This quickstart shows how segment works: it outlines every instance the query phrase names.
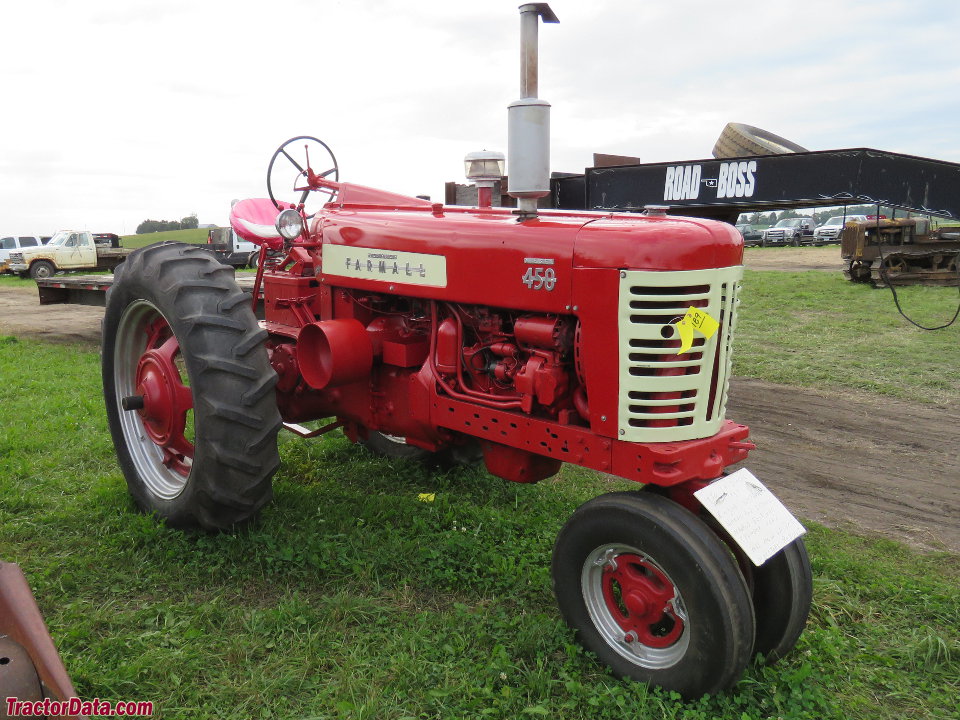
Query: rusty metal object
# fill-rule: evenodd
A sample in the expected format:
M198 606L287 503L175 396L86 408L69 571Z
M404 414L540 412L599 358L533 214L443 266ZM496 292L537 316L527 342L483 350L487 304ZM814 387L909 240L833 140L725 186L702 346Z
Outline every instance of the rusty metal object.
M44 621L24 575L17 564L0 562L0 644L0 693L0 697L21 697L18 692L31 692L33 678L38 678L38 690L43 697L59 700L67 700L76 696L76 692L45 625ZM2 657L6 657L9 661L3 664ZM9 673L4 672L4 668L12 668Z
M848 280L859 282L870 282L879 288L894 285L923 285L956 286L960 283L960 226L944 226L932 230L929 219L921 218L899 218L895 219L872 219L865 222L848 222L841 233L841 256L844 262L843 271Z
M14 697L20 700L31 701L43 700L43 695L40 680L33 662L26 650L23 646L7 637L0 636L0 691L1 701L8 697ZM5 701L0 707L0 719L8 717Z

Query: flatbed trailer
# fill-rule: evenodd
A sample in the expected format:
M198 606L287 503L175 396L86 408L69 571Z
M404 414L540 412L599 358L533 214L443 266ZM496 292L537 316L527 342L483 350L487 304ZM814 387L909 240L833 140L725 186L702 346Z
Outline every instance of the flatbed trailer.
M97 246L96 250L97 254L97 270L114 270L120 263L124 261L131 251L129 248L113 248Z
M39 293L40 304L75 304L105 307L106 290L113 284L113 275L79 275L75 276L58 276L36 279Z
M111 273L101 275L87 275L57 276L37 279L40 304L72 304L105 307L107 290L113 285L114 277ZM255 279L253 275L246 276L238 275L236 281L241 290L252 293ZM259 296L262 298L262 289Z

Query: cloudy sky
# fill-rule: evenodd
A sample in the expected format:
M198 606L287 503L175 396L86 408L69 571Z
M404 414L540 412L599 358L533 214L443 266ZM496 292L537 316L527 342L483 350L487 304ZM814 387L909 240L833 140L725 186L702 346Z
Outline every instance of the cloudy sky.
M344 180L442 200L444 180L462 180L464 153L485 148L506 151L506 105L519 96L519 0L229 0L36 0L0 6L0 91L0 233L50 234L61 227L130 234L143 219L177 219L196 212L201 223L226 223L230 199L265 195L266 163L279 143L299 133L318 136L334 148ZM552 0L560 24L540 27L540 96L552 103L552 169L581 172L595 151L638 156L649 162L706 158L726 121L738 121L767 129L813 150L863 146L960 162L960 63L955 45L960 6L955 0L725 0Z

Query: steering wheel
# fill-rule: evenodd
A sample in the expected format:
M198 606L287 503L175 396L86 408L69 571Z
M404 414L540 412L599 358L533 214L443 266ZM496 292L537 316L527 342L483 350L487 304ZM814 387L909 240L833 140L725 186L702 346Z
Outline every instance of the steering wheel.
M286 141L274 152L269 164L267 174L267 187L269 198L277 209L282 209L273 191L273 184L276 162L282 155L295 170L292 185L292 191L301 193L297 205L299 210L303 210L311 190L326 193L329 197L324 202L331 200L337 194L338 188L325 183L332 174L333 182L339 182L339 171L336 159L332 151L323 141L311 136L297 136ZM328 156L333 166L321 172L314 172L311 163L324 156ZM290 170L282 162L276 169L277 179L284 173L288 178ZM313 214L306 214L307 219Z

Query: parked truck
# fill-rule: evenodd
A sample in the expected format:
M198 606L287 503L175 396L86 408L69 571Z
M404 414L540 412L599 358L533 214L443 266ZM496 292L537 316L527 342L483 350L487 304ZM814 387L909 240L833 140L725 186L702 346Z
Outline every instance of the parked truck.
M49 278L59 271L74 270L112 270L124 260L130 250L96 244L93 234L88 231L62 230L55 234L47 244L34 247L23 247L10 253L8 261L8 269L22 277L31 277L35 279Z
M209 229L206 247L222 262L237 268L253 268L257 266L260 250L259 246L238 236L235 230L230 227L215 227Z

